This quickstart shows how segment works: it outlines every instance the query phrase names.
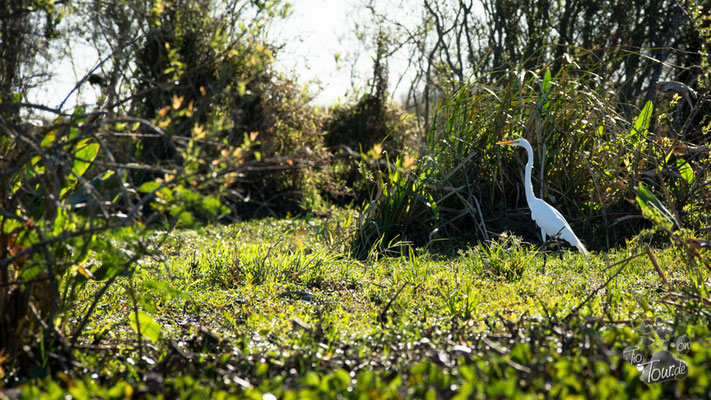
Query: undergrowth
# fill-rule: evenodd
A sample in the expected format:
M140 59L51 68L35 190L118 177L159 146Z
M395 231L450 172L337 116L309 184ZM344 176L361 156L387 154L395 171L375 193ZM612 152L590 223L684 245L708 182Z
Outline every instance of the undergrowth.
M706 101L701 99L693 105L682 103L678 95L671 98L661 96L640 106L635 115L628 119L619 110L623 107L610 98L606 85L597 85L594 74L579 70L574 58L566 57L562 67L553 73L546 65L537 70L516 69L502 73L494 84L483 84L490 76L473 77L468 82L450 82L443 86L438 105L428 129L425 142L417 154L383 160L388 168L374 172L371 179L377 188L362 213L360 228L353 245L355 255L365 255L374 249L380 253L399 242L436 249L439 240L490 240L490 235L510 230L529 238L539 236L537 228L530 220L522 183L526 155L502 151L495 143L506 138L526 137L534 149L533 187L536 195L560 210L588 248L607 249L621 244L636 232L649 226L634 207L635 193L641 182L666 201L683 225L699 230L709 223L709 185L707 136L700 133L707 128L687 122L681 130L681 122L704 109Z
M404 247L397 257L369 257L360 262L348 256L348 234L357 220L344 211L332 219L263 220L226 226L211 225L196 229L180 229L170 233L160 257L143 257L133 277L121 279L103 295L69 359L52 359L58 355L35 353L36 359L76 366L45 376L40 369L22 373L9 367L6 378L24 398L53 398L66 391L76 397L97 396L259 398L268 393L280 398L451 398L536 397L542 390L557 398L567 396L637 398L680 396L702 397L709 378L705 372L711 365L707 310L694 300L680 254L672 248L652 251L667 280L666 285L650 264L643 235L616 251L594 255L587 260L577 253L549 254L544 272L542 255L515 235L495 238L489 244L439 255ZM650 385L641 382L639 372L622 358L623 349L640 341L639 324L658 319L677 337L685 333L691 340L691 352L679 357L690 365L689 376L682 380ZM62 329L72 330L82 313L82 304L93 299L102 282L89 281ZM130 322L134 310L125 293L131 287L141 295L137 305L142 336Z

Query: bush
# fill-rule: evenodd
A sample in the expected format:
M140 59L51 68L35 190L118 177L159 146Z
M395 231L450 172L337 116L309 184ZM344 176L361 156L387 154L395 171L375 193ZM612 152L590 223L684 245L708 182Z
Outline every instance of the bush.
M152 133L146 126L135 132L125 126L122 133L136 136L136 141L112 141L119 160L134 159L146 164L159 164L164 171L133 171L130 177L137 186L173 175L181 168L197 176L213 176L229 162L260 163L260 168L244 168L240 175L221 176L210 185L194 185L193 190L219 197L235 218L309 210L320 203L315 182L321 179L316 168L328 157L322 142L320 116L307 105L308 95L290 79L276 72L273 65L279 47L263 39L270 22L288 15L289 5L278 0L263 2L240 1L227 7L214 0L159 2L149 7L141 3L105 0L112 13L102 13L92 8L93 18L100 24L107 43L120 36L128 20L147 34L134 40L137 48L132 52L121 52L105 76L117 76L116 67L133 68L129 82L131 104L128 114L152 121L161 131ZM109 98L118 91L118 87L104 88ZM131 54L131 63L123 60L125 54ZM239 148L239 152L227 154L229 148ZM115 85L117 79L106 79Z
M323 143L322 126L323 115L306 104L311 98L292 81L284 78L275 80L261 91L257 113L261 121L262 127L257 137L257 144L252 151L254 156L265 161L265 165L245 175L240 185L233 187L254 198L248 202L242 201L236 205L236 209L241 211L241 215L256 216L261 214L280 215L297 212L323 212L327 206L321 197L323 189L333 186L329 171L323 167L330 161L330 154Z
M177 2L147 11L135 23L149 22L150 32L139 44L132 81L136 92L92 113L79 106L71 116L49 108L58 115L55 121L36 127L5 117L10 110L13 115L32 116L38 109L18 102L3 103L0 116L0 261L0 374L41 377L54 369L65 368L100 298L120 276L132 276L140 259L158 249L168 232L147 235L147 227L159 220L167 226L189 226L198 221L219 219L230 211L226 206L247 202L256 191L275 196L268 205L283 211L278 202L286 197L301 205L315 189L306 171L324 156L317 115L305 105L306 97L294 84L271 71L272 50L253 39L222 34L217 19L194 17L211 15L207 2L184 4ZM135 292L130 279L125 284L132 308L132 321L141 349L142 325L154 332L161 327L137 306L151 303ZM97 287L91 303L76 316L66 312L90 281ZM124 1L112 6L141 11ZM132 101L128 117L118 108ZM48 352L58 355L47 360Z
M129 184L119 185L120 193L102 189L102 183L122 176L123 169L108 171L98 166L99 154L105 151L96 130L100 125L95 115L87 115L80 111L65 119L59 119L47 126L36 128L4 121L0 124L3 134L0 138L0 158L3 164L0 189L0 201L3 211L0 217L0 261L0 347L3 351L2 362L9 361L17 371L30 367L43 371L51 367L46 359L40 364L33 345L39 342L43 352L55 351L60 354L70 353L82 330L82 323L76 332L61 332L68 316L64 312L76 293L91 279L105 282L107 286L120 275L131 271L137 258L110 245L105 236L106 231L120 232L126 246L137 254L143 254L152 246L140 240L141 225L134 225L146 200L139 198ZM85 263L91 255L102 260L102 270L88 268ZM75 201L83 190L84 201ZM86 311L85 317L93 312L93 306Z
M330 193L331 200L340 204L354 203L359 204L367 200L373 185L367 181L362 173L363 168L373 168L359 162L362 155L375 148L394 159L405 153L415 153L419 145L415 117L388 103L384 99L372 94L365 94L356 103L349 105L335 105L325 124L325 140L327 147L337 156L332 164L337 181L342 181L349 192Z
M172 228L176 224L191 225L198 219L214 220L226 209L217 196L206 194L205 188L225 186L224 177L238 176L248 169L256 170L261 163L232 157L247 145L225 148L226 155L213 167L214 175L200 176L188 168L169 170L165 165L140 163L133 159L119 163L112 158L111 148L105 144L104 138L117 136L116 126L132 126L131 131L161 132L160 128L145 120L128 117L105 120L100 112L86 114L80 108L75 114L34 129L25 124L13 124L0 118L0 164L3 168L0 178L0 278L0 372L40 378L59 368L65 368L103 294L120 277L131 276L136 272L140 260L158 250L172 229L157 234L147 228L159 216ZM131 317L155 332L159 325L143 312L139 312L137 304L151 304L133 289L133 281L128 279L125 288L131 300ZM93 288L90 305L73 315L67 312L91 282ZM137 186L132 185L128 171L146 173L161 172L163 177ZM156 212L146 215L145 208L150 203ZM186 148L195 148L195 140L186 142ZM134 330L142 332L139 323L134 322ZM142 335L148 333L138 333L139 349ZM49 352L56 355L47 359Z
M392 155L397 155L407 148L412 148L416 137L412 124L408 119L408 115L398 109L394 106L386 103L385 100L374 95L366 94L359 99L354 105L336 105L333 109L330 117L326 124L326 143L332 151L338 151L343 146L347 146L354 151L366 152L376 145L380 145Z
M584 242L591 247L610 246L638 230L642 221L632 216L640 214L629 202L634 199L638 182L650 179L679 184L674 176L679 167L671 156L674 145L671 132L660 131L663 125L657 124L652 103L645 106L634 123L625 121L618 113L618 105L590 75L570 63L552 76L550 70L511 72L501 78L495 86L486 86L475 79L469 82L451 82L445 88L427 135L425 150L418 157L416 174L386 180L364 212L359 237L368 239L355 246L360 249L387 243L407 232L416 245L425 245L439 237L466 240L488 240L491 234L511 229L539 242L540 235L528 212L522 186L522 173L526 155L519 152L509 152L494 143L507 137L526 137L534 148L533 184L535 193L561 211ZM378 220L398 221L399 228L391 233L381 230L379 235L363 235L363 230ZM704 205L708 199L686 197L687 202ZM405 195L395 188L406 188L411 186L419 188ZM696 179L708 179L704 168ZM406 203L409 207L389 207L394 203ZM413 208L420 209L421 213L410 213Z

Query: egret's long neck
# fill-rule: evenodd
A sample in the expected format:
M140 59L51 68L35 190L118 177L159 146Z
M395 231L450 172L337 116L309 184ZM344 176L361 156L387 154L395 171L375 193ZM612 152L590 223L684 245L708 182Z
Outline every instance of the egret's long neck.
M532 183L532 178L533 156L533 151L529 144L525 142L526 146L521 146L525 148L528 154L528 159L527 163L525 167L525 176L524 180L525 192L527 202L530 206L532 202L536 197L534 194Z

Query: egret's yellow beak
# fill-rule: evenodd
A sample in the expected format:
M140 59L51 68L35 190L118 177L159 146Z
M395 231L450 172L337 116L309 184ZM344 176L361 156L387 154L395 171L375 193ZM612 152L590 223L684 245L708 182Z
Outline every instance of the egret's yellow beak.
M509 140L507 141L502 141L496 142L496 144L501 145L509 145L514 144L514 142L513 140Z

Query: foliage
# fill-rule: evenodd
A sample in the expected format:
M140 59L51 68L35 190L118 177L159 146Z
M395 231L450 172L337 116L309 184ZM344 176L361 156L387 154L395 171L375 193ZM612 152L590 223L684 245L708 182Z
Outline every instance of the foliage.
M337 176L350 191L349 196L355 199L354 203L361 204L366 201L373 188L368 185L363 168L371 169L373 166L360 162L364 154L375 148L393 158L413 153L419 145L415 117L388 101L388 67L387 63L389 40L381 30L375 40L376 51L373 60L373 75L369 82L369 91L352 104L337 104L330 110L330 114L324 124L325 134L325 143L336 156L332 164ZM332 199L342 204L347 202L348 197L336 192Z
M549 1L509 0L460 1L429 0L415 11L416 22L411 26L402 21L374 11L374 18L386 21L386 27L393 30L393 36L401 38L395 46L416 55L412 60L416 77L408 97L429 120L445 81L465 81L473 74L479 74L481 83L495 84L512 69L534 70L549 64L554 76L566 67L570 56L574 56L578 69L593 73L599 84L611 89L628 119L635 115L634 106L655 98L655 83L675 79L693 87L698 75L690 69L676 69L702 64L704 35L694 25L693 13L709 15L708 2L680 3L674 0L656 1L612 1L590 2L582 0Z
M224 8L211 2L184 4L156 2L149 4L110 1L93 3L95 13L108 7L117 12L93 16L104 30L119 29L116 36L125 39L128 33L135 35L117 49L137 57L128 62L116 53L113 75L108 81L98 81L106 89L103 110L89 112L78 106L71 115L63 111L64 103L57 109L20 103L16 98L3 104L0 142L1 160L0 269L0 342L2 367L21 377L43 377L70 364L80 336L88 329L87 323L105 293L121 277L135 275L138 258L155 254L166 234L145 237L145 226L193 226L200 221L219 219L232 210L225 206L248 202L254 189L280 194L259 205L268 207L289 196L306 209L319 200L314 175L303 172L324 156L317 117L307 106L304 91L270 70L274 50L259 42L256 29L222 17L244 16L248 11L236 5ZM158 341L163 331L151 314L138 307L148 303L128 279L122 289L132 308L128 317L141 349L143 340ZM7 110L29 116L40 110L57 115L56 120L36 126L16 122ZM67 314L88 283L96 280L101 286L79 312ZM281 13L279 2L252 4L267 22ZM121 89L118 85L126 76L119 68L136 68ZM134 33L126 30L126 19L140 28ZM136 91L121 98L127 87ZM89 81L88 74L77 86ZM74 324L66 331L69 318Z
M146 298L138 304L139 313L162 327L157 342L137 344L131 325L132 306L122 301L126 277L105 292L78 343L81 347L100 342L101 346L74 352L75 360L85 368L56 372L43 379L29 379L16 389L27 397L43 398L68 393L77 396L94 393L116 396L214 397L259 398L268 393L280 398L422 398L428 396L452 398L533 397L545 390L556 396L643 398L683 396L702 398L709 379L705 371L711 364L706 309L689 293L677 252L671 248L654 252L669 278L670 290L658 290L661 281L646 258L639 257L640 242L631 240L625 248L585 259L577 254L565 254L563 260L549 259L547 275L539 269L542 259L516 238L500 238L494 244L443 257L417 251L394 258L370 258L361 263L343 255L351 217L344 213L329 219L255 220L245 223L174 230L165 241L164 261L145 256L131 279L136 291ZM685 380L649 385L641 382L639 371L623 360L622 351L640 340L636 325L658 319L670 331L671 340L685 333L691 340L691 351L681 357L691 368ZM519 278L509 280L488 272L496 260L521 266ZM239 265L235 280L215 285L223 265ZM90 300L102 283L90 280L77 297ZM81 312L81 302L67 312ZM76 326L70 317L65 326Z
M31 49L3 59L0 128L0 386L11 397L157 397L322 398L326 397L451 398L534 397L544 392L554 397L702 397L709 384L709 243L707 237L711 205L708 141L709 121L708 15L703 7L672 4L664 16L647 1L623 16L618 5L565 1L554 4L519 2L485 2L486 21L472 20L471 3L425 2L423 30L391 37L387 27L378 32L370 92L353 104L335 107L329 117L308 106L308 91L273 69L280 47L264 39L271 22L288 14L289 4L281 1L170 1L97 0L75 4L25 1L0 9L1 52ZM96 110L36 107L19 102L29 83L16 79L19 71L30 71L45 42L28 42L28 27L45 30L44 39L53 39L62 14L95 46L103 60L76 84L96 83L103 93ZM590 247L613 249L586 258L565 252L543 269L535 248L507 230L531 237L538 233L525 210L520 188L521 156L492 146L505 136L523 136L534 144L537 193L562 211ZM658 386L641 384L636 371L619 354L641 336L628 327L659 318L671 332L692 337L692 352L682 358L693 367L687 379ZM387 101L387 61L402 37L417 44L425 82L425 108L438 103L422 139L414 135L414 123ZM311 219L326 209L322 196L343 197L345 183L360 196L371 195L358 216L339 211L330 219ZM266 219L231 225L206 224L227 217L277 215L307 210L303 219ZM20 122L40 110L58 117L35 126ZM462 41L476 31L492 45ZM670 247L654 251L646 244L669 239ZM457 252L457 246L474 239L484 243ZM668 47L688 39L688 52ZM345 154L330 154L329 150L351 147ZM615 47L628 35L631 47ZM688 84L659 81L674 76ZM597 26L594 17L611 16Z
M401 112L393 105L388 103L388 48L392 45L384 32L380 30L374 39L375 45L375 54L373 58L373 74L369 82L369 91L358 99L353 105L336 105L329 120L326 125L326 142L330 148L335 149L344 146L356 151L365 152L377 145L382 146L384 150L395 156L416 144L413 129L413 121L405 122L407 115Z
M678 252L685 268L685 273L692 288L698 298L703 299L709 297L709 289L704 279L705 274L711 271L711 259L709 259L709 250L711 246L711 241L699 239L699 235L691 229L686 229L681 226L678 219L673 215L663 203L640 182L637 191L636 200L644 216L653 222L655 229L664 232ZM652 260L653 264L658 268L656 260Z
M453 83L443 94L427 134L426 147L417 160L419 175L409 177L411 183L422 182L423 193L410 193L404 203L419 203L419 209L432 211L408 216L404 208L385 208L385 202L376 211L369 206L362 214L366 220L379 213L399 222L400 230L420 239L419 245L428 244L434 231L442 238L489 240L490 236L512 228L531 237L539 237L526 211L526 207L521 186L524 158L515 153L516 162L493 143L508 136L527 138L534 146L534 192L562 212L585 243L593 247L603 246L609 248L640 228L639 220L628 215L636 213L629 203L634 197L638 182L666 182L676 195L679 217L699 230L710 217L702 208L710 200L706 189L709 176L704 164L689 163L682 155L686 147L668 136L665 131L667 114L655 113L652 102L647 102L633 123L627 123L620 115L615 102L600 88L596 89L590 74L578 70L576 62L572 61L555 75L545 68L537 72L520 69L501 78L495 86L489 86L477 79L462 83ZM694 153L694 160L701 160L705 155ZM681 180L675 178L679 173L686 177ZM399 185L394 181L383 185Z
M101 23L104 39L96 41L96 46L104 46L114 38L127 38L126 26L132 26L135 44L130 52L115 52L115 61L106 67L107 84L105 89L107 100L117 95L118 83L123 80L131 94L129 113L153 121L166 134L158 136L142 131L138 141L115 149L119 157L136 159L147 164L159 163L169 169L185 169L200 175L214 173L229 148L240 147L240 152L231 155L233 159L264 162L264 167L220 180L221 184L196 188L203 194L217 195L230 209L233 218L298 211L320 208L319 183L329 179L312 168L328 157L321 136L319 114L305 104L309 101L307 92L290 79L276 72L273 65L279 47L264 38L270 24L288 15L289 4L279 1L259 2L239 1L226 6L212 0L193 2L154 2L150 4L100 0L91 5L92 18ZM137 185L160 178L161 173L142 172L131 175ZM103 13L106 7L113 9L114 13ZM130 75L120 68L131 68ZM124 102L114 102L111 106L118 106Z
M325 141L335 157L331 164L337 180L342 181L349 192L343 193L343 191L332 193L330 197L338 204L361 204L367 201L374 188L368 183L366 170L371 170L378 166L362 162L364 154L374 149L393 158L402 157L417 150L418 138L413 115L407 113L390 104L383 103L385 100L366 93L357 103L350 105L335 105L324 125L326 131Z
M116 207L120 198L133 203L134 198L125 190L117 195L99 193L88 180L96 170L92 167L100 151L100 142L82 130L92 123L83 111L79 110L66 121L59 119L45 129L33 131L3 119L1 148L3 164L2 183L0 191L3 212L0 218L0 248L2 263L0 267L0 313L3 319L0 334L0 346L12 362L24 368L24 362L16 360L21 348L37 340L49 348L60 344L56 335L57 324L62 324L68 292L60 293L62 281L67 280L81 286L90 273L83 264L90 253L97 251L111 271L106 278L112 281L131 264L130 256L109 246L94 246L93 242L106 230L122 230L132 221L136 210L130 215L118 213ZM72 195L78 192L78 187L84 187L90 196L85 202L71 204ZM126 246L137 244L139 228L125 232ZM97 176L102 181L109 179L112 173ZM63 345L70 345L65 337ZM45 359L41 368L47 368Z
M365 206L359 217L351 249L352 255L358 259L362 259L372 254L386 253L414 243L422 243L425 232L411 231L410 226L412 221L427 221L429 216L432 212L437 213L437 206L433 201L427 202L428 198L424 186L424 179L426 172L418 171L413 158L408 155L396 159L393 165L386 154L383 159L381 153L376 151L381 148L377 147L368 154L372 157L384 162L385 168L373 170L365 176L373 183L374 189L373 199ZM361 170L366 170L365 165Z
M0 118L0 159L3 165L0 180L0 281L0 344L3 368L8 365L15 375L42 378L53 370L66 368L96 306L107 290L121 277L131 277L139 267L137 260L148 255L155 255L167 233L146 236L146 226L159 217L171 230L177 223L187 227L195 224L196 218L214 220L228 211L218 197L208 193L205 188L223 187L229 179L243 174L246 169L257 170L263 162L240 157L254 146L247 136L238 148L219 144L219 157L204 165L211 169L209 175L198 167L178 168L173 165L147 162L130 158L118 162L104 139L132 142L143 134L157 138L166 137L166 132L146 119L134 117L104 118L104 112L87 112L79 106L72 115L60 115L56 120L43 126L35 127ZM143 337L155 341L160 337L160 325L137 305L146 303L145 296L136 293L130 278L124 285L125 297L132 305L132 327L137 333L140 348ZM138 186L133 184L131 174L152 174L159 177ZM89 299L81 295L87 284L94 281L101 286ZM186 155L193 156L199 139L185 138ZM87 306L70 316L68 312L80 296ZM181 101L175 101L170 108L176 113L180 112ZM199 164L205 160L186 157L187 161ZM66 323L71 319L74 324L68 331ZM146 211L149 204L159 213Z
M331 111L330 117L326 124L326 143L332 150L338 150L345 145L353 151L366 152L378 144L390 154L398 155L405 149L412 147L414 134L411 123L406 122L407 115L399 110L393 105L386 104L384 99L367 93L354 104L350 105L335 105Z

